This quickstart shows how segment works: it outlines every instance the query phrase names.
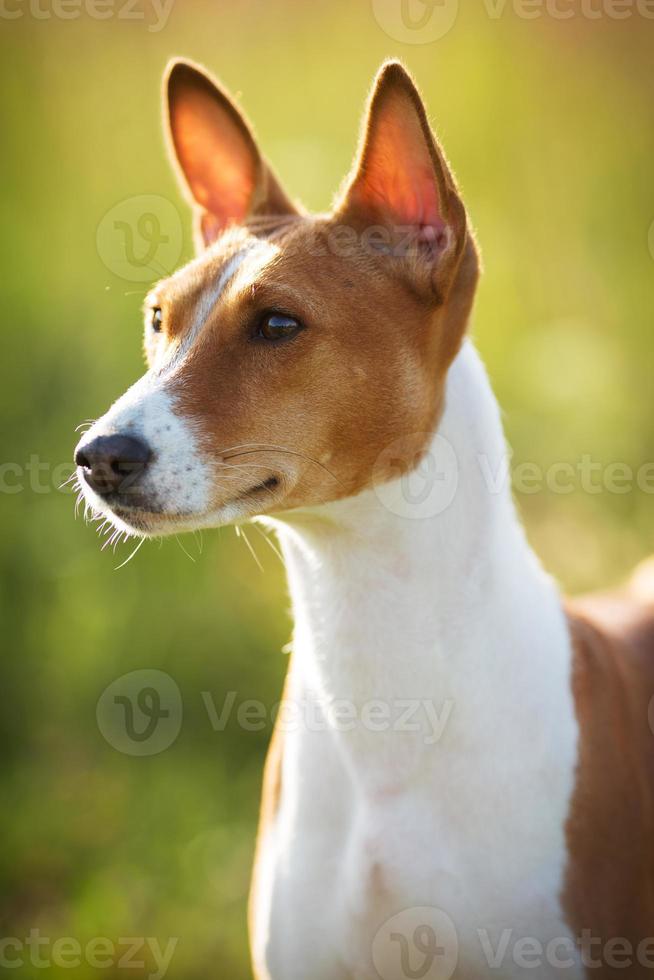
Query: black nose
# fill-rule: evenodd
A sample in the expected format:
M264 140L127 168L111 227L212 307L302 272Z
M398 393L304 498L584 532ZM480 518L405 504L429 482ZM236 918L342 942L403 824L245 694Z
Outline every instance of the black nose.
M133 486L145 469L151 454L149 446L138 438L122 435L98 436L86 444L80 443L75 452L75 464L83 469L84 478L93 490L102 495L108 495L117 492L124 492Z

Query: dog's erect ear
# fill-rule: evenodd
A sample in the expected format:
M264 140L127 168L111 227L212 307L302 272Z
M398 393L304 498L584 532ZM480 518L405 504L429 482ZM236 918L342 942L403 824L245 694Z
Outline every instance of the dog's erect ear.
M181 174L182 183L199 215L199 224L203 245L209 245L229 225L242 223L251 218L296 215L297 211L280 186L271 169L261 156L248 123L228 95L200 68L186 61L175 61L168 68L165 78L165 94L169 137Z
M448 269L460 254L464 244L466 232L465 211L457 192L454 179L430 128L421 98L411 77L399 62L389 62L383 65L375 81L367 111L358 155L336 211L341 219L360 228L380 225L396 233L394 240L399 241L406 232L433 263L437 278Z

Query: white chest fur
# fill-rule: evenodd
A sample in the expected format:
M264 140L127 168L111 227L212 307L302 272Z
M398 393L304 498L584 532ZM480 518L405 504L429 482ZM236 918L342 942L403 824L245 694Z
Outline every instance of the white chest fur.
M558 595L531 553L515 515L508 487L493 481L506 459L498 408L473 347L466 344L450 371L439 437L450 443L457 461L458 486L447 509L421 518L383 503L376 491L276 522L287 566L295 619L294 651L287 694L299 704L285 724L281 803L262 850L255 907L254 951L263 975L276 980L357 978L536 977L580 975L558 901L566 859L564 828L574 776L577 735L570 685L571 651Z

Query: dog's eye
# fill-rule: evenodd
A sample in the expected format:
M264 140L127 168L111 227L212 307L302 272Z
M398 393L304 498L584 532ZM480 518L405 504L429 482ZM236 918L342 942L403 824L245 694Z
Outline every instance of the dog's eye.
M280 313L267 313L262 319L259 325L257 336L268 341L277 341L287 339L295 335L302 329L302 325L296 318Z
M161 308L157 307L153 307L151 314L151 327L154 333L160 333L162 328L162 313Z

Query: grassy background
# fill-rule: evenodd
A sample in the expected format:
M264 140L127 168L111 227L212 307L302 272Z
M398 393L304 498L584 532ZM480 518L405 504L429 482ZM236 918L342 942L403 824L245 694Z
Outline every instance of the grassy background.
M269 731L245 732L232 720L221 733L212 729L201 694L209 691L219 708L227 691L272 704L279 694L289 629L282 567L253 531L263 573L232 529L205 534L202 554L192 537L182 542L193 563L174 540L146 545L125 569L114 569L127 552L100 552L94 531L73 519L73 496L53 489L59 465L70 460L78 421L99 415L142 370L140 304L147 284L127 282L104 264L95 245L98 226L109 209L126 198L157 194L171 201L184 222L183 257L191 256L189 223L162 149L158 81L168 57L179 53L202 61L239 94L272 161L292 192L316 209L326 208L351 159L363 97L381 58L400 55L415 73L461 183L486 259L473 330L503 406L516 461L623 461L637 468L652 457L654 438L652 404L654 261L647 239L654 212L652 97L654 20L517 17L508 3L501 17L491 17L482 2L467 3L447 36L431 44L404 44L383 32L368 0L239 0L238 4L176 0L165 28L152 33L150 5L145 20L39 19L14 0L23 17L0 20L3 379L0 389L4 460L23 469L2 470L2 712L3 804L0 810L0 910L3 935L24 937L35 927L48 937L180 937L170 975L183 980L248 977L245 912L260 776ZM546 490L518 498L531 537L549 567L569 590L614 580L654 545L653 496L640 492L559 495ZM109 682L138 667L165 670L179 684L185 719L179 738L167 751L144 759L123 755L105 742L96 723L96 702ZM54 977L119 976L125 969L52 968ZM21 492L5 492L22 478ZM128 975L147 976L150 965Z

